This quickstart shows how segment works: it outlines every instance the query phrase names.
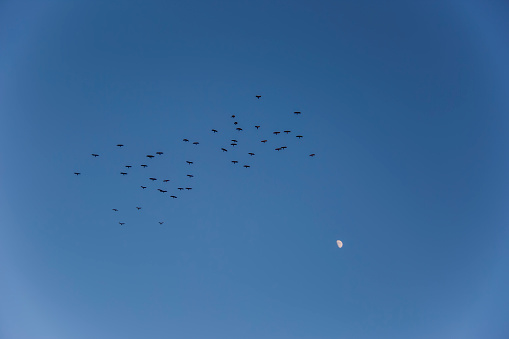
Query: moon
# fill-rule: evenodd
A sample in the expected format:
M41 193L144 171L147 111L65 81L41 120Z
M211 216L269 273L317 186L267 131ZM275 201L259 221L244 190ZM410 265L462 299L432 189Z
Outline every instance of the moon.
M337 239L337 244L339 248L342 248L343 244L342 241L338 240Z

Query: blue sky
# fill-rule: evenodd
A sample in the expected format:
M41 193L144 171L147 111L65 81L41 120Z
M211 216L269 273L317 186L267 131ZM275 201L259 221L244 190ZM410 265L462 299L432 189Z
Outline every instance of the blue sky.
M120 2L73 1L6 1L0 4L0 143L0 338L17 338L507 338L509 329L505 316L509 299L507 203L507 124L509 77L507 39L509 8L503 1L429 1L425 2L324 1ZM274 136L272 131L287 129L293 133ZM144 156L159 151L165 153L152 160ZM235 149L228 145L231 138L240 140ZM279 153L273 149L284 144L289 148ZM193 191L176 191L179 186L192 187ZM341 238L345 247L337 249L336 240ZM126 177L118 174L131 164ZM184 137L201 144L182 143ZM234 120L244 129L236 132Z

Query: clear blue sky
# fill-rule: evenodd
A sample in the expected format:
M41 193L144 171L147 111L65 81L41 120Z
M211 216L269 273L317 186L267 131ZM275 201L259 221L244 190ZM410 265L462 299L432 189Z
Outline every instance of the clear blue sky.
M308 339L509 338L508 170L509 12L508 2L472 0L426 1L139 1L6 1L0 2L0 339L91 338L295 338ZM219 150L237 138L240 145L226 153ZM230 114L235 114L243 132L236 132ZM290 129L292 134L273 136L271 131ZM153 160L144 157L158 150L165 153ZM126 177L120 175L124 165L134 165ZM193 186L193 191L175 191L178 186ZM183 144L183 137L201 145ZM338 238L345 244L341 250L335 245ZM148 182L149 175L160 179L157 183ZM284 143L289 149L276 152Z

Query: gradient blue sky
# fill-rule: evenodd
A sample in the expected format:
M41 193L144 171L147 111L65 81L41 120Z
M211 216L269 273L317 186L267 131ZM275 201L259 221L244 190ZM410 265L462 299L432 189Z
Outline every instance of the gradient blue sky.
M336 338L353 339L376 338L509 338L509 290L508 163L509 5L503 1L261 1L109 1L6 1L0 5L0 339L71 338ZM140 190L148 176L137 165L147 161L151 175L172 178L171 187L192 181L193 190L173 200L153 190ZM253 166L247 170L230 164L234 154L219 151L235 135L230 114L236 114L243 130L236 158ZM290 136L277 136L289 149L278 153L271 131L288 128L306 136L300 141ZM126 163L135 166L125 178L117 174ZM144 155L161 150L165 155L146 161ZM180 142L184 137L201 142L198 147ZM263 135L269 138L268 146L258 142ZM342 250L336 247L337 238L345 242ZM252 150L258 155L250 159L245 153ZM195 179L184 178L192 169ZM183 160L195 160L191 168ZM259 132L249 126L263 125Z

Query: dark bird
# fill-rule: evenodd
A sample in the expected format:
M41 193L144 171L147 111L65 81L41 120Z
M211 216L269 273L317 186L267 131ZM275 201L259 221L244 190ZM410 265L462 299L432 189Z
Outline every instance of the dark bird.
M120 225L124 225L126 223L120 222L119 223Z
M276 135L280 134L280 132L279 131L275 131L275 132L272 133Z
M247 153L251 156L254 156L255 154L251 152Z
M151 159L155 157L152 155L147 155L145 156Z
M284 133L288 134L288 133L292 132L289 130L285 130Z
M100 155L96 154L90 154L94 157L98 157Z
M239 123L235 121L234 124L235 125L237 125Z
M144 164L143 164L140 166L145 168L149 166L145 164Z
M231 163L237 164L239 162L235 160L234 160L230 162L233 162Z
M316 155L314 154L315 153L311 154L308 156L314 157Z
M161 222L160 220L159 224L161 225L165 222Z
M242 131L242 128L238 127L235 129L238 131Z
M111 209L114 211L118 211L119 210L115 208Z
M247 168L251 167L249 165L244 165L243 167Z
M281 149L283 149L283 150L287 148L286 146L282 146Z
M191 190L193 188L189 187L186 187L186 190Z
M117 144L116 146L121 147L125 146L122 144Z
M193 162L191 161L186 161L187 164L193 164Z
M267 142L267 140L263 140L260 142L265 143Z
M198 142L193 142L194 145L198 145L200 143Z
M294 113L294 114L299 115L302 113L298 111L297 111L295 112Z
M275 148L275 150L280 151L282 149L280 148Z
M226 152L228 151L224 148L222 148L220 149L224 152Z
M235 115L232 115L231 118L235 118Z
M146 189L148 187L144 186L139 186L143 189Z
M258 100L261 96L262 95L256 95L256 97Z
M127 175L127 173L125 172L120 172L121 175Z
M301 135L297 135L296 137L300 139L300 138L304 137Z
M167 191L166 190L158 189L158 191L160 191L162 193L166 193Z
M82 173L78 172L74 172L74 174L78 176L79 175Z
M234 139L230 140L235 143L239 142L238 141Z
M149 180L154 181L158 179L155 178L149 178Z
M261 127L258 125L256 125L255 128L258 129Z
M189 142L189 140L187 139L183 139L184 142Z
M162 155L163 153L164 152L159 152L161 151L155 153L158 155Z
M183 190L185 188L179 187L178 190Z
M218 131L214 129L210 130L214 133L217 133Z
M233 147L237 145L236 143L231 143L231 144Z
M190 178L194 177L194 175L188 174L186 175Z
M164 183L171 181L168 179L164 179L163 182L166 182Z
M178 198L176 197L178 196L171 195L170 197L174 199Z
M127 168L131 168L133 166L129 165L124 166Z
M143 208L139 207L136 207L137 210L141 210Z

